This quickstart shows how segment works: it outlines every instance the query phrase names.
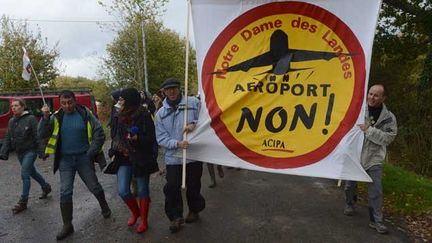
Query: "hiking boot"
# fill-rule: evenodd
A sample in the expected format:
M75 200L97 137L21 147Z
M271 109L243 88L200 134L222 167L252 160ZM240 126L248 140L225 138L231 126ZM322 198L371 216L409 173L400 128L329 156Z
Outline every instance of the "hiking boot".
M187 223L192 223L198 220L199 218L199 217L198 213L190 212L189 213L186 218L185 221Z
M42 186L42 193L40 197L38 198L41 199L46 199L49 193L51 193L52 189L50 185L51 184L47 184L44 186Z
M344 212L343 211L344 215L349 216L353 216L354 214L354 207L351 205L345 205Z
M369 225L369 227L375 229L378 233L382 234L386 234L388 233L388 229L383 223L379 222L370 222Z
M181 229L184 222L183 218L178 218L172 221L171 222L170 226L169 227L169 231L170 229L171 233L175 233L179 231Z
M27 209L27 201L29 200L25 199L20 199L18 202L12 209L13 214L17 214Z

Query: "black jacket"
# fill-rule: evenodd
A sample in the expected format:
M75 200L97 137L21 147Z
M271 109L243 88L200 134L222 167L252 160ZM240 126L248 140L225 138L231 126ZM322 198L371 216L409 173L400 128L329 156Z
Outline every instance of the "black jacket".
M134 175L138 177L153 173L158 171L157 157L153 156L158 152L154 150L156 145L157 146L155 134L155 128L153 120L149 111L141 107L132 116L133 125L127 125L121 122L117 119L114 120L116 124L112 124L116 129L113 138L112 146L110 150L111 155L116 155L116 158L124 158L115 144L122 144L121 146L127 147L129 154L129 161L132 165ZM137 140L131 140L127 139L128 135L132 126L138 127Z
M0 154L2 157L7 158L10 151L15 151L18 153L22 153L26 152L30 150L34 150L39 154L37 155L42 155L42 146L38 138L37 129L37 121L35 117L26 110L22 115L18 117L14 116L9 120L7 133L3 140L1 149Z

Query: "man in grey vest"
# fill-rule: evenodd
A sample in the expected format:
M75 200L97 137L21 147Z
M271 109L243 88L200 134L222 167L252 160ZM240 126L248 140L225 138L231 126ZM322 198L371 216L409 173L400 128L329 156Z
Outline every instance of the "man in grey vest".
M388 229L383 223L383 215L382 211L383 203L382 180L383 165L386 154L386 147L395 139L397 132L397 124L395 116L387 108L384 103L385 97L385 90L383 85L379 84L372 86L369 90L367 98L367 102L368 106L366 112L366 119L365 124L360 124L359 127L363 131L365 136L361 156L361 164L373 181L368 184L368 201L370 221L369 226L374 229L379 233L383 234L388 233ZM344 214L350 216L354 215L354 203L356 202L357 188L357 183L354 181L346 181L345 188L346 204L344 210Z

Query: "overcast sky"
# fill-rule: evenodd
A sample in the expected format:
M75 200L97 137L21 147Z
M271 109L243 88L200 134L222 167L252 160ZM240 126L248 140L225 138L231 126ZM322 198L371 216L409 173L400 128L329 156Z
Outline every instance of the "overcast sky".
M111 42L115 36L115 33L106 29L102 28L94 22L66 22L69 21L106 21L117 20L107 14L104 8L99 5L96 0L0 0L0 16L5 15L12 19L27 19L29 26L33 29L39 28L43 37L46 37L50 46L53 46L57 41L60 54L58 66L60 70L61 75L76 76L82 76L90 78L98 78L97 73L97 69L100 64L100 58L106 55L105 49L107 44ZM166 7L166 11L162 19L163 22L166 27L174 30L183 36L186 31L186 0L171 0ZM45 20L43 21L32 21L34 20ZM103 0L104 3L110 0Z

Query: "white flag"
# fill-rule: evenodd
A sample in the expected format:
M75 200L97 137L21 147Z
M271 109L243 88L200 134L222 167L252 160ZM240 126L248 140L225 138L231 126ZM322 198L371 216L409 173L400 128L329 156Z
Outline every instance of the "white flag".
M30 59L25 48L23 47L22 46L23 54L23 63L22 78L25 80L29 81L31 77L31 66Z
M357 124L364 124L366 90L374 36L381 0L334 0L330 1L314 0L292 1L250 0L192 0L192 13L199 74L199 86L203 104L196 130L189 137L190 146L187 155L189 159L261 171L297 175L363 181L372 181L360 165L360 157L364 136Z

